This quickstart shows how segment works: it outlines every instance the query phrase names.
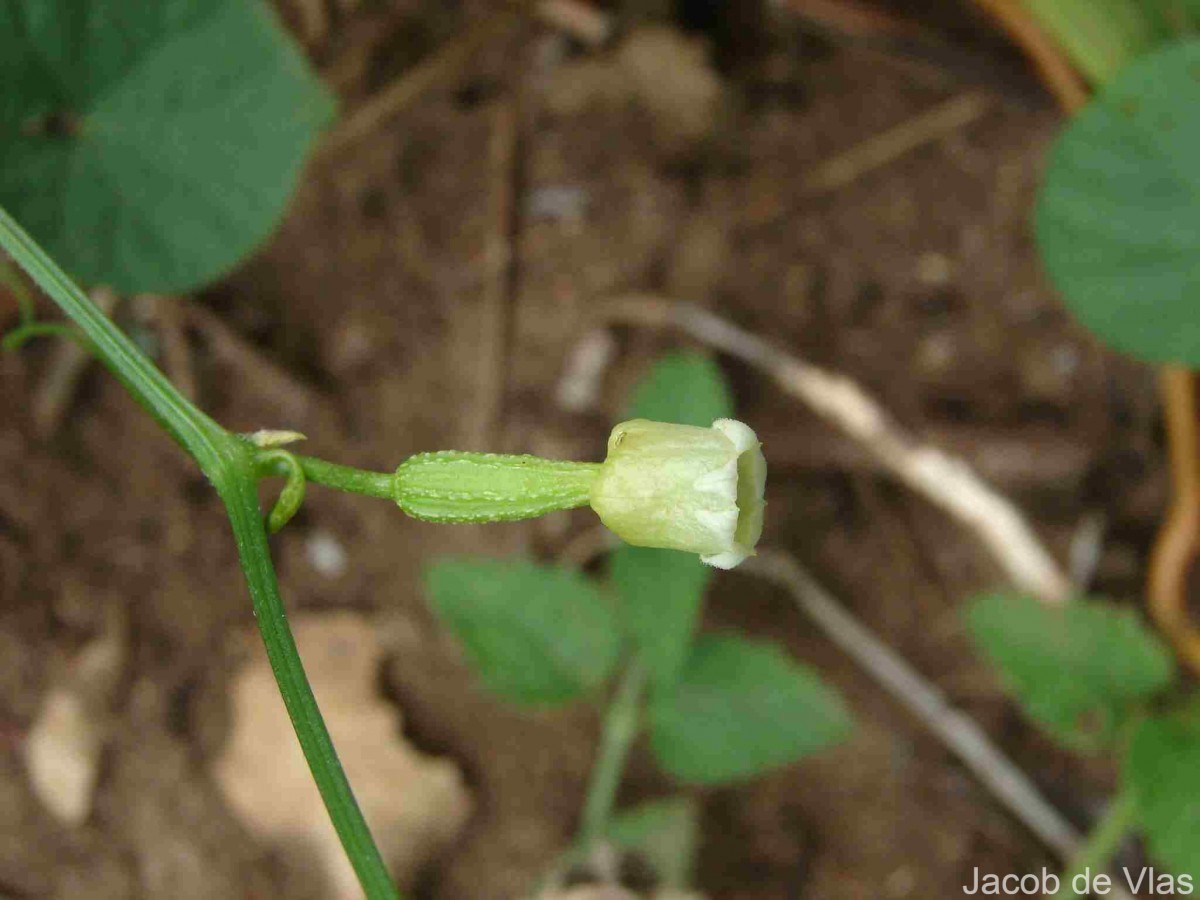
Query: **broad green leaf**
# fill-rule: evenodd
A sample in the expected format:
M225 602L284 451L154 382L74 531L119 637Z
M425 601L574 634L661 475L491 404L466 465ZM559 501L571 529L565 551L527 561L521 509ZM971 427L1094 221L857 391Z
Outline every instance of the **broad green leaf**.
M332 118L333 100L260 0L106 0L94 3L71 0L0 0L0 202L80 281L110 285L122 292L185 292L224 274L266 238L280 218L320 127Z
M712 570L701 562L697 555L679 551L642 548L624 544L613 553L611 575L616 592L622 621L650 678L651 684L660 689L670 686L685 661L696 627L704 592Z
M1136 613L1099 600L1078 600L1054 609L1027 595L996 594L978 597L969 604L965 614L969 630L1029 715L1058 738L1075 746L1091 746L1111 739L1135 702L1150 697L1166 688L1175 676L1173 658L1161 641L1145 627Z
M1200 364L1200 141L1200 40L1172 44L1124 68L1068 126L1054 147L1037 206L1036 235L1045 266L1067 304L1080 320L1114 347L1150 361Z
M1134 793L1139 815L1151 853L1177 875L1200 876L1200 764L1200 704L1193 703L1191 707L1174 715L1147 719L1139 727L1133 738L1125 766L1125 777Z
M608 826L606 837L618 847L637 853L653 867L663 887L682 889L690 885L699 835L699 816L696 800L686 797L676 797L669 799L650 801L617 814Z
M852 722L839 696L812 671L791 661L779 648L732 636L703 636L697 642L673 690L656 693L649 706L651 745L662 768L684 781L711 784L749 777L828 747L847 736Z
M732 396L719 367L709 356L693 351L680 351L667 354L659 360L634 390L628 407L627 418L642 418L654 421L709 427L715 419L732 417L734 410Z
M457 637L486 687L504 698L524 704L553 704L570 700L603 683L617 662L621 637L616 617L603 593L575 571L520 561L451 558L438 561L426 570L426 584L432 609L444 625Z

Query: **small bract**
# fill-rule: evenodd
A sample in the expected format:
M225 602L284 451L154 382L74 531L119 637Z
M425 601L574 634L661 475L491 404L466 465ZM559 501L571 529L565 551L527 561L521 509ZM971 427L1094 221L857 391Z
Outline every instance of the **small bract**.
M766 462L754 431L740 421L719 418L709 429L637 419L618 424L609 436L607 457L591 487L591 504L605 525L629 544L697 552L705 563L724 569L732 568L752 554L762 532Z

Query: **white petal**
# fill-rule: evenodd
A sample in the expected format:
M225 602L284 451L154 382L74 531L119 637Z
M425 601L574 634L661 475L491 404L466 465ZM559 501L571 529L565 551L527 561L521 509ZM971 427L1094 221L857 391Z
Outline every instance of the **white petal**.
M722 569L732 569L755 553L752 549L736 544L732 549L715 554L701 556L701 562Z
M713 494L730 505L736 513L736 505L738 482L738 475L737 458L733 457L725 464L698 477L693 484L693 488L697 493Z
M737 420L729 419L718 419L713 423L712 428L721 433L733 443L738 454L759 445L759 441L754 431L747 425Z
M734 544L735 534L739 519L739 513L735 505L728 510L721 511L695 510L694 515L696 523L722 544L731 548Z

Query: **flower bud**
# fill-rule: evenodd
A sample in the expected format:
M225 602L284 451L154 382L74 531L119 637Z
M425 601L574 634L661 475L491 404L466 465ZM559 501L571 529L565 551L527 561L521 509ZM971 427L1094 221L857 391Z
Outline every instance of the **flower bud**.
M754 431L737 420L719 419L709 428L653 422L639 419L617 425L609 436L607 457L591 487L591 505L606 526L627 542L634 545L684 550L700 554L703 562L721 568L732 568L751 555L762 532L766 463Z

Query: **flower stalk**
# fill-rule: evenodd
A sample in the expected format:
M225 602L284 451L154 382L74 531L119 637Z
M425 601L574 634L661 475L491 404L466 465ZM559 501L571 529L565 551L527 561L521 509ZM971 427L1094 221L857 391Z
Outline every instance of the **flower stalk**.
M271 448L258 450L264 473L289 477L289 485L302 491L304 479L343 491L393 499L408 516L437 523L478 523L522 520L590 504L608 528L630 544L695 552L709 565L729 569L753 555L763 527L766 464L756 434L742 422L721 418L708 429L636 419L616 426L609 437L607 457L603 463L551 460L534 456L445 451L415 454L390 474L352 468Z

